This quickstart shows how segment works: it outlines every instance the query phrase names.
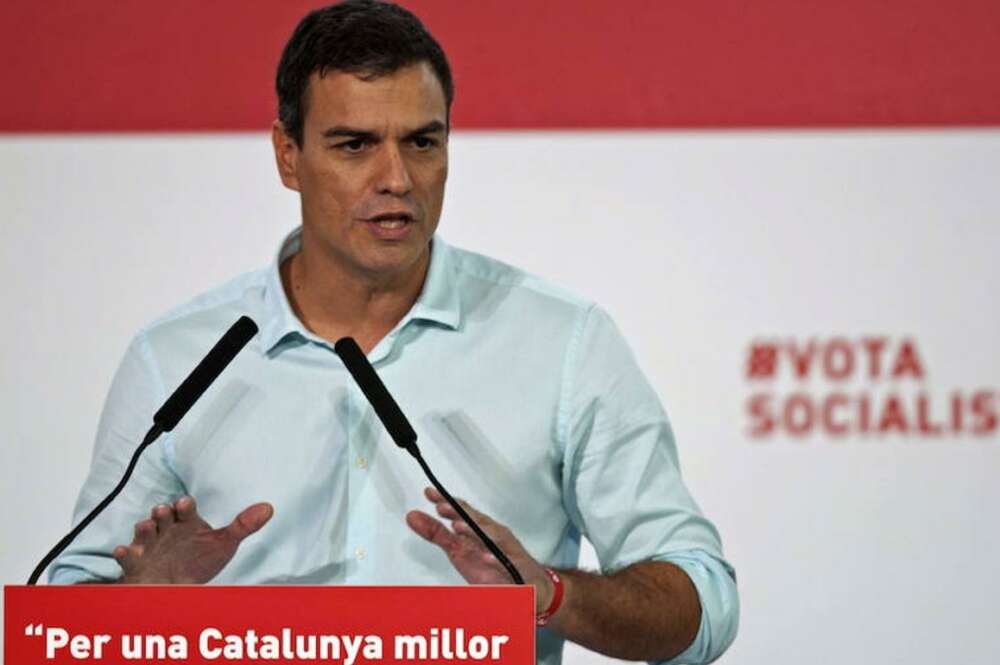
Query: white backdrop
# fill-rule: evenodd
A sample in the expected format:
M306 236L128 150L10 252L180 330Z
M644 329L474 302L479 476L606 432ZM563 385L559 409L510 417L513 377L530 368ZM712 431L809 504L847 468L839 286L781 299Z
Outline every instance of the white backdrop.
M1000 130L926 132L459 132L452 137L452 167L441 231L449 242L518 264L599 301L615 316L665 402L674 423L687 482L722 534L727 555L738 571L743 609L740 636L722 663L994 663L1000 551L999 435L986 414L1000 402L996 258L1000 243ZM98 412L113 372L131 335L154 316L237 273L265 264L298 216L296 198L277 184L266 134L0 138L0 284L5 322L0 333L0 502L0 575L4 584L22 584L37 560L68 529L70 509L87 468ZM832 393L902 396L912 426L917 396L925 396L933 418L946 421L952 392L966 405L981 391L978 416L967 408L959 434L926 435L752 436L746 400L763 390L778 404L796 390L819 402ZM775 380L748 377L749 348L762 340L798 348L842 337L855 346L866 336L885 337L889 366L903 340L910 339L919 354L923 377L869 377L860 369L843 381L814 369L805 380L792 379L787 355ZM571 648L565 662L597 664L609 660Z

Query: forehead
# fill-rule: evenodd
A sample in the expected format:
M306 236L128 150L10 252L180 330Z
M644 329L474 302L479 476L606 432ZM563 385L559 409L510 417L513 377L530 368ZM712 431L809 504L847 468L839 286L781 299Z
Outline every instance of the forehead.
M307 92L305 124L321 131L332 125L344 125L360 128L372 128L380 126L405 125L421 126L435 120L445 123L447 111L443 89L429 64L422 62L404 67L389 74L372 78L359 74L331 70L321 77L317 71L311 75Z

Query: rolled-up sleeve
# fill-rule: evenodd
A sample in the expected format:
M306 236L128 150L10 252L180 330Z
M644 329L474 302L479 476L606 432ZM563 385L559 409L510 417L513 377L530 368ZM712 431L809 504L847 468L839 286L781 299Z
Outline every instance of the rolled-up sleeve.
M708 663L722 654L735 638L740 608L733 567L723 558L720 537L715 527L702 513L682 480L673 433L664 409L617 328L603 311L593 306L583 315L567 353L560 427L564 458L563 493L567 511L580 532L594 545L602 571L608 574L640 561L667 561L679 567L691 578L701 600L702 614L698 635L689 647L669 663Z

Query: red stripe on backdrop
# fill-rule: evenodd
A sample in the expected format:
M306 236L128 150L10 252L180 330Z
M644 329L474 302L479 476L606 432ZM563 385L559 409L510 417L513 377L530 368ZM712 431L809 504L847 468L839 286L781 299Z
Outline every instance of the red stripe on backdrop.
M924 125L1000 125L1000 3L996 0L804 0L736 1L549 0L545 2L411 0L407 3L437 35L452 59L458 91L454 117L457 128L774 127ZM267 127L274 115L272 77L280 49L300 15L319 3L300 0L264 3L239 0L110 1L59 1L9 0L0 6L0 78L5 96L0 108L0 131L124 131L259 130Z

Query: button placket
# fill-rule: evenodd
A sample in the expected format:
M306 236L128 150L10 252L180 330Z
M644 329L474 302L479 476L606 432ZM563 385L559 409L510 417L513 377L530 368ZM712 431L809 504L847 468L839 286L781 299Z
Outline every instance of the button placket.
M351 417L348 441L347 474L349 478L349 508L346 553L349 563L348 583L352 583L351 579L365 579L373 536L371 520L364 517L370 513L365 505L369 491L372 441L374 429L381 426L364 396L355 385L349 387L349 400Z

